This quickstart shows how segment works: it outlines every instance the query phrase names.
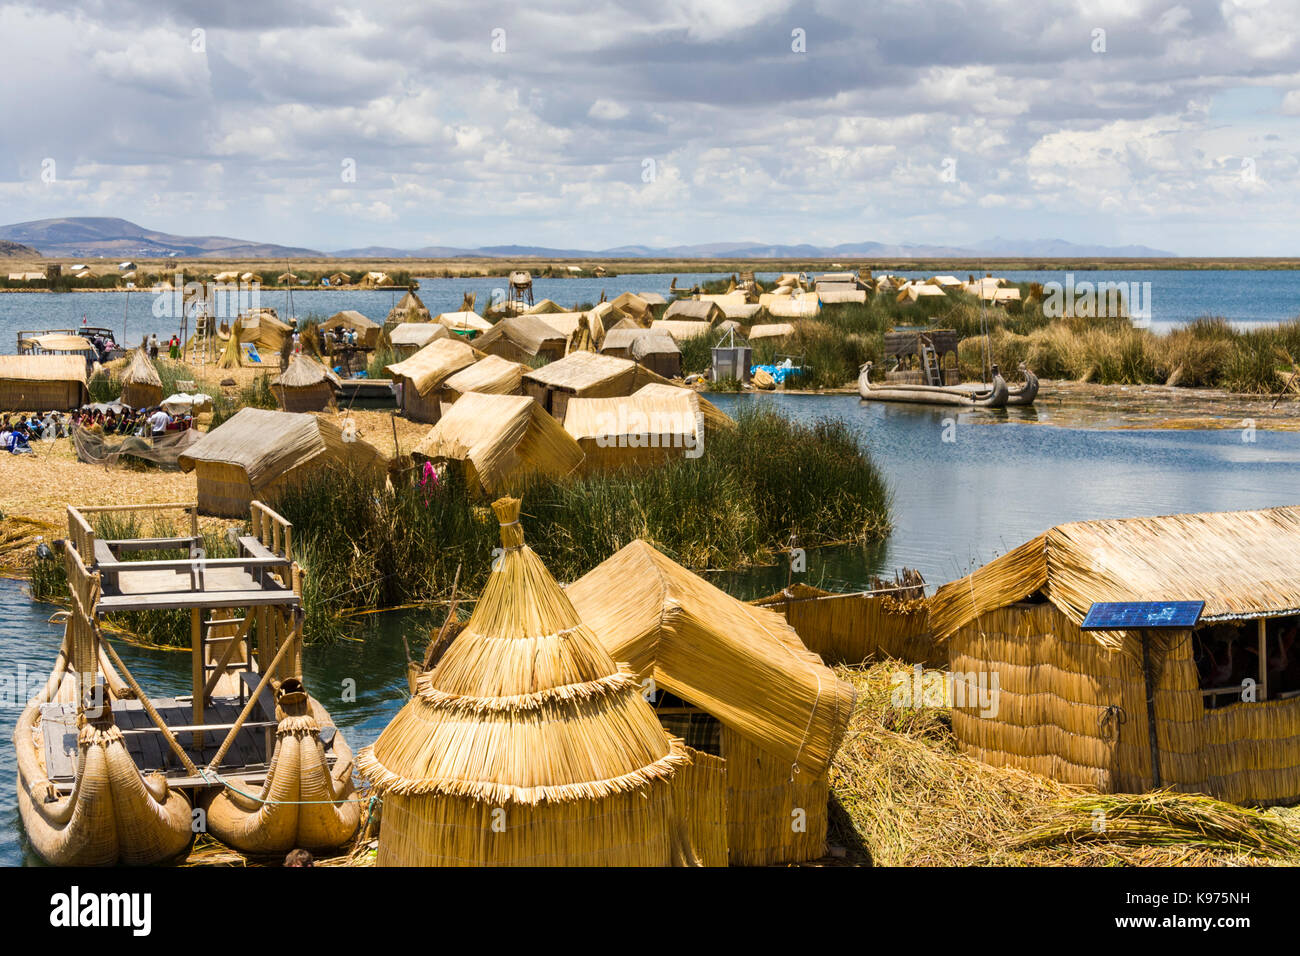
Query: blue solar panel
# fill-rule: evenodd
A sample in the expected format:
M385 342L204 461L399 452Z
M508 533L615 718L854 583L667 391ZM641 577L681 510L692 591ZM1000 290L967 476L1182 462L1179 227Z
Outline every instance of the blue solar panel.
M1194 627L1204 607L1204 601L1168 601L1164 602L1100 602L1092 604L1082 625L1082 629L1119 630L1146 628L1165 628L1184 629Z

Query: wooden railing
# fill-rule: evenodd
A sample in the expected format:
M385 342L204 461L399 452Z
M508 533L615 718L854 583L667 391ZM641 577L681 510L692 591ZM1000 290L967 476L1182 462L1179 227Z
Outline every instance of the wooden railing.
M250 514L253 534L261 544L273 553L292 561L292 524L259 500L253 500L250 504Z
M151 512L168 511L183 511L189 514L190 533L192 537L199 538L198 518L199 514L197 503L181 502L126 505L78 506L68 506L70 534L80 551L83 545L77 538L77 532L72 529L75 520L89 537L86 543L93 548L94 535L84 515L97 515L113 513Z

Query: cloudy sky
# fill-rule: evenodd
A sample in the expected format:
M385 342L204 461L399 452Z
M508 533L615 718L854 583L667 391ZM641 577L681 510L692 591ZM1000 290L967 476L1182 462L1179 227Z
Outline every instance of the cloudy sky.
M1295 0L1075 0L927 0L920 2L737 0L539 0L526 5L375 0L354 8L332 0L268 0L239 7L188 0L0 2L0 53L7 82L0 108L0 223L74 214L121 216L151 228L333 249L373 244L471 246L512 243L589 248L724 241L969 243L997 236L1153 246L1191 255L1300 254L1300 4Z

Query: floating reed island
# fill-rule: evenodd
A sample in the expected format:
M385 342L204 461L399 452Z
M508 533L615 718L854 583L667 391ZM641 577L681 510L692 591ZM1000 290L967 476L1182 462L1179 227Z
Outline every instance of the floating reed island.
M353 754L324 707L306 691L302 676L302 571L292 558L292 527L279 516L255 500L251 534L239 535L237 557L206 558L195 505L68 508L69 535L61 544L71 597L63 642L47 682L25 707L14 730L19 812L32 847L48 863L67 866L160 863L180 858L201 831L246 854L281 854L295 847L333 849L351 840L361 817L352 782ZM178 696L150 694L134 677L103 633L114 614L161 612L183 608L191 620L192 693ZM88 519L137 511L157 513L181 510L188 521L188 532L161 537L111 539L97 536Z

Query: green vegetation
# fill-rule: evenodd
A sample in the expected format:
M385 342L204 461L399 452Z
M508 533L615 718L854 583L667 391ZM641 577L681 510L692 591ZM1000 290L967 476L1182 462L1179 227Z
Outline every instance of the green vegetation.
M683 564L698 570L769 563L794 531L804 546L878 539L888 532L888 491L875 468L842 422L830 420L799 425L766 408L743 410L736 431L710 435L701 459L680 459L651 470L532 482L513 491L523 495L527 538L560 580L574 580L635 538L645 538ZM307 569L307 630L313 641L340 634L342 617L353 608L390 607L447 597L458 565L465 593L481 591L499 543L497 526L483 497L465 486L455 469L434 487L400 481L396 487L354 472L323 472L280 497L275 506L294 526L297 556Z
M179 382L192 381L194 377L194 370L180 362L174 362L168 359L160 359L153 363L161 380L164 397L180 392ZM91 402L112 402L121 397L122 384L119 371L110 372L101 371L89 380L89 394Z

